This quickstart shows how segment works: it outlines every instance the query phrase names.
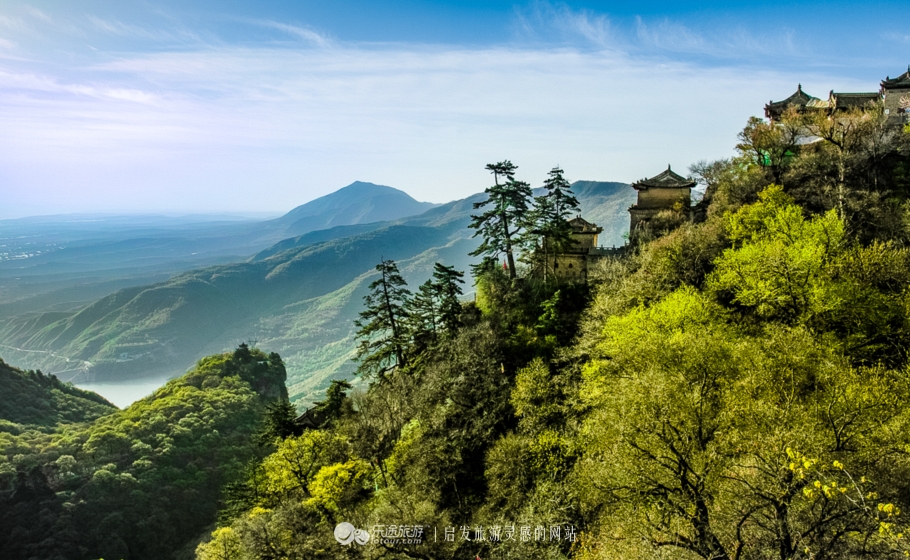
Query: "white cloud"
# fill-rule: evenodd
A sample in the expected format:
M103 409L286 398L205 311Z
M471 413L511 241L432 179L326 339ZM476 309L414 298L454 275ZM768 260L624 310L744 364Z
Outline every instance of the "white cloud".
M562 3L557 4L539 0L534 2L527 8L515 8L516 34L524 40L551 41L555 39L580 46L602 48L615 48L623 44L622 33L613 26L608 16L603 14L596 14L586 10L574 10Z
M903 43L910 43L910 34L890 32L885 32L882 36L887 40L892 42Z
M553 164L562 164L571 179L633 180L660 170L668 161L681 170L695 160L727 156L746 117L760 113L766 99L788 94L798 80L809 86L814 77L734 68L711 69L653 59L639 59L611 51L559 49L404 47L372 48L347 45L328 49L229 48L136 55L75 70L81 81L6 70L0 77L0 197L27 206L60 204L56 210L116 210L130 207L170 211L286 209L361 178L405 189L421 200L445 201L482 190L487 182L483 164L508 157L520 166L520 176L536 184Z
M171 21L166 27L141 26L89 15L70 33L123 38L127 46L152 40L169 48L165 53L92 53L91 64L47 57L39 63L0 58L0 214L44 206L47 212L136 209L177 211L284 210L358 179L390 184L425 200L444 201L482 190L488 181L483 164L508 158L520 166L520 176L535 184L558 162L572 179L634 180L661 170L668 161L678 170L697 160L728 156L746 117L760 113L767 99L787 96L799 81L812 91L849 87L823 74L792 73L779 69L672 61L673 52L729 58L729 52L754 53L770 47L735 27L708 38L675 21L639 21L625 30L607 17L544 2L516 14L519 34L527 39L507 48L342 43L304 26L266 20L241 21L300 39L240 47L202 39ZM0 15L0 28L25 25L21 20Z
M646 23L640 16L636 21L637 37L646 45L660 49L676 52L684 52L709 53L713 52L704 37L698 33L681 24L665 19L652 24Z
M0 13L0 26L15 31L27 31L28 27L22 18L14 16L7 15Z
M627 22L611 19L609 15L573 9L565 4L536 1L528 8L515 10L516 34L522 41L561 42L576 48L610 50L643 56L654 55L684 57L690 60L696 57L705 62L754 60L759 57L773 55L784 55L800 58L801 52L795 43L793 31L785 28L772 31L764 30L759 37L740 24L718 21L696 21L697 28L683 21L666 18L650 19L638 16Z
M71 84L61 82L53 78L41 75L5 72L0 68L0 91L35 92L66 94L90 97L98 99L111 99L131 101L137 103L150 103L156 100L156 96L150 93L135 89L101 86L79 83Z
M197 34L182 28L166 28L143 26L124 23L118 20L101 18L93 15L86 15L87 19L96 29L117 37L149 40L157 42L170 42L177 41L184 42L201 43L201 39Z
M297 38L308 42L316 46L323 47L330 46L330 41L322 35L310 29L269 20L254 20L251 22L264 27L275 29L281 31Z
M32 18L40 20L46 23L53 23L53 19L44 12L32 6L25 5L24 9Z

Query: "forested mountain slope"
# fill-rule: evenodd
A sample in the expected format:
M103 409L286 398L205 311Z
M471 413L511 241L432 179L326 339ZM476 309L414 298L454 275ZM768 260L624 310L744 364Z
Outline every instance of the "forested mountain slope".
M460 302L461 278L451 263L475 246L449 235L447 245L395 263L388 255L349 290L370 296L361 301L308 300L308 319L347 305L359 321L351 330L357 347L359 387L335 379L303 422L286 399L282 358L245 347L203 359L193 371L128 409L55 431L0 432L0 525L0 549L11 558L176 558L194 548L197 560L293 559L574 560L906 559L910 529L910 408L910 131L884 127L881 113L857 111L836 115L852 138L827 140L819 133L832 121L803 114L788 115L795 139L780 133L786 129L754 119L742 132L737 157L696 167L708 190L696 213L673 208L652 219L631 251L606 261L587 285L558 282L526 253L527 268L505 268L494 258L476 267L475 299ZM345 256L348 240L337 244L291 247L244 265L267 267L278 278L328 249ZM490 212L509 217L528 206L525 185L509 180ZM434 274L418 288L401 277L430 261ZM477 221L473 223L494 255L505 243ZM565 215L536 213L545 226L565 226ZM410 234L427 226L414 224L388 229ZM799 149L804 134L823 140Z
M159 560L178 557L180 550L214 522L223 487L240 476L246 463L265 452L255 439L267 403L286 401L285 370L280 358L241 346L235 352L208 357L180 379L173 380L150 396L121 411L114 411L88 424L59 425L56 429L40 431L26 426L0 432L0 557L11 560L30 559L78 560L112 558ZM7 409L15 395L0 392L0 407Z
M415 285L430 276L434 262L441 259L465 271L472 259L467 255L478 243L467 228L473 203L483 198L479 195L430 209L419 216L382 224L343 226L309 233L280 242L243 263L223 265L186 273L159 284L123 290L102 299L75 313L50 313L19 316L0 323L0 337L6 345L24 349L54 352L55 356L3 349L5 354L25 364L50 370L73 368L57 357L88 361L93 365L74 379L125 379L151 372L180 372L200 357L252 339L280 353L287 362L292 398L313 401L332 379L352 372L353 323L376 263L383 258L399 260L407 280ZM635 192L616 183L585 183L579 196L583 213L602 217L615 238L601 241L606 244L622 244L618 231L627 225L627 208Z
M197 550L197 558L361 558L644 560L658 558L689 560L905 558L908 552L910 493L910 382L907 375L910 338L910 132L886 126L882 113L872 109L835 115L792 114L785 127L753 120L742 133L737 157L697 167L709 190L695 223L679 208L653 219L635 250L606 264L589 287L559 284L533 274L513 278L497 263L480 271L476 301L463 305L457 320L440 327L441 308L427 301L433 289L405 292L393 262L384 263L360 320L360 373L370 384L365 392L334 384L327 393L318 427L276 438L277 449L250 474L230 515ZM831 122L851 138L823 137ZM823 138L809 148L797 148L805 136ZM303 471L293 467L301 461L314 467ZM382 303L390 289L395 301Z
M65 423L73 423L90 421L116 410L116 407L95 393L79 389L69 384L65 384L55 377L45 375L38 371L24 371L7 364L0 359L0 423L10 429L10 424L43 426L50 427Z

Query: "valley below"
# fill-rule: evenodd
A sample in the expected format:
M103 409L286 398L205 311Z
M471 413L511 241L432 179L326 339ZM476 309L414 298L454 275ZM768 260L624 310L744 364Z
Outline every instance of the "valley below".
M169 234L140 241L121 222L100 241L95 230L70 244L80 246L53 250L25 259L0 261L0 275L11 280L0 303L0 354L20 366L55 374L62 380L95 390L121 405L190 368L199 357L231 349L243 341L281 353L287 365L290 399L304 405L317 400L332 379L350 379L354 369L354 324L376 264L383 258L397 260L408 285L415 286L428 278L436 261L446 262L460 270L469 270L471 252L478 244L468 227L472 206L482 195L441 205L421 205L402 192L369 183L355 183L270 221L182 225L182 232L196 231L178 244ZM583 181L574 184L584 217L604 227L602 246L622 245L627 223L627 208L634 200L634 191L622 183ZM7 223L4 230L10 238L16 231ZM301 233L281 239L275 237L297 231ZM406 212L419 212L414 216L397 217ZM138 268L134 261L152 261ZM192 260L181 257L190 251Z

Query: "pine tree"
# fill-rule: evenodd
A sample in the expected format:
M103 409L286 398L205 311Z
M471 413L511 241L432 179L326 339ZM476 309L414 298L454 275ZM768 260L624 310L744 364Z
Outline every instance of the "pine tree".
M464 294L460 284L464 284L464 272L456 271L454 267L443 265L437 262L434 267L433 284L438 302L439 315L438 320L438 329L449 335L453 334L461 325L461 306L460 297Z
M412 351L413 355L420 355L437 341L437 333L439 318L439 309L436 292L432 279L428 279L418 289L414 296L408 302L406 310L408 321L407 325L411 340Z
M408 343L406 306L412 297L394 261L385 259L375 267L381 276L369 285L370 293L364 297L365 307L355 325L358 329L356 337L360 340L354 360L361 362L356 373L363 375L375 375L381 379L387 371L395 367L402 368L406 366L406 351Z
M550 223L554 228L554 232L560 228L566 233L565 239L569 239L568 234L572 229L566 224L573 214L577 214L580 210L580 203L571 190L571 185L563 176L564 171L557 166L550 171L543 185L547 192L542 197L548 199L551 203Z
M551 256L564 251L572 245L572 229L569 222L573 214L577 214L581 208L577 199L571 191L571 186L563 175L564 171L557 166L552 169L543 185L546 192L534 199L534 209L528 213L523 242L533 259L539 251L543 253L543 263L544 277L546 280Z
M352 385L348 381L335 379L331 381L330 387L326 390L326 400L315 403L316 409L324 415L323 425L331 424L341 416L344 409L344 402L347 396L346 391L352 389Z
M504 253L507 259L509 276L513 280L516 276L514 252L522 226L524 217L528 211L532 193L528 183L515 180L514 175L517 167L508 160L494 164L489 164L485 167L494 174L494 185L486 189L488 197L484 202L473 203L474 210L490 206L483 214L471 216L472 220L470 227L476 230L474 236L480 235L484 238L481 244L471 255L475 256L482 255L495 258ZM500 177L504 177L504 182L500 184Z
M437 262L434 266L433 276L420 286L416 294L408 302L406 310L408 317L408 326L411 337L414 355L421 354L434 345L441 336L451 336L461 325L461 304L459 299L463 292L459 284L463 284L464 273Z
M276 439L285 439L292 436L296 436L301 434L303 429L296 423L297 414L296 407L288 401L284 400L278 400L267 405L263 425L258 435L258 440L261 445L269 445L274 443Z

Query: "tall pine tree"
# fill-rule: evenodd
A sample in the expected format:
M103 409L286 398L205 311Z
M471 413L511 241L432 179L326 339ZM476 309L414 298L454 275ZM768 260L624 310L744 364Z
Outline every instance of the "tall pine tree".
M347 397L346 391L352 389L352 385L348 381L335 379L331 381L330 387L326 390L326 400L315 403L316 409L324 415L324 424L330 424L335 422L342 415L344 408L344 402Z
M459 299L463 292L459 284L463 284L464 273L437 262L434 266L433 276L420 286L417 293L408 302L406 310L414 355L421 354L434 345L440 337L452 336L461 325L461 303Z
M406 308L407 318L407 324L413 356L418 356L434 345L437 339L438 332L439 314L436 292L432 279L428 279L418 289L414 296L409 300Z
M533 260L540 261L546 279L549 272L551 257L569 248L572 243L572 230L569 219L580 211L580 204L572 192L570 183L563 176L564 171L557 166L549 172L543 186L546 192L534 199L534 209L528 213L523 240Z
M518 242L524 218L528 211L532 195L531 189L528 183L516 180L514 176L517 167L507 160L494 164L489 164L485 167L494 174L494 185L486 189L488 197L484 202L473 203L474 210L487 208L481 215L472 215L470 227L476 230L474 236L481 235L483 240L479 247L470 254L473 256L483 255L488 257L497 258L502 254L506 254L509 277L513 280L516 276L514 250Z
M363 375L375 375L381 379L387 371L395 367L402 368L406 366L408 335L406 327L407 315L406 310L411 294L394 261L384 260L375 267L381 276L369 285L370 293L364 297L365 307L355 325L358 329L356 337L360 340L354 360L361 362L356 373Z
M448 335L453 334L461 325L461 306L460 297L464 294L460 285L464 283L464 272L458 271L453 267L443 265L437 262L434 266L434 270L432 282L437 299L439 312L438 321L438 330Z

